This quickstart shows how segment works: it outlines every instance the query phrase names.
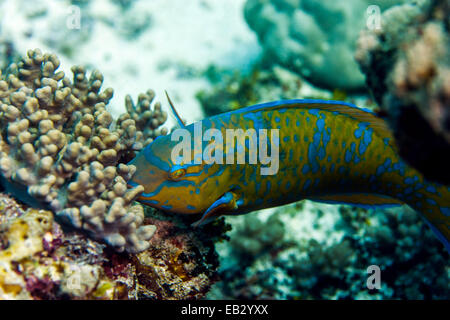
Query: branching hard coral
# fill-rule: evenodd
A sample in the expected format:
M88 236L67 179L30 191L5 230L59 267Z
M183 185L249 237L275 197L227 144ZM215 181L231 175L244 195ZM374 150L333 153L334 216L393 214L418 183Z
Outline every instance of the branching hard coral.
M144 213L142 206L133 202L143 189L140 185L132 190L127 187L127 182L135 172L135 166L125 164L137 152L159 135L167 132L158 128L168 119L158 103L152 111L151 106L155 94L150 91L140 96L136 107L128 96L126 102L128 113L124 114L115 122L106 107L113 94L110 88L100 91L103 80L102 74L95 69L88 78L83 67L72 67L73 83L66 77L63 71L56 71L61 63L54 54L42 54L38 49L29 51L27 57L16 64L12 64L0 80L0 171L3 184L8 191L29 204L49 207L59 219L69 222L72 226L88 231L94 238L102 239L119 251L139 252L149 247L148 242L155 230L154 226L143 225Z
M139 150L154 140L153 139L160 135L164 135L168 132L165 128L161 129L157 129L167 121L167 114L161 111L161 105L158 101L154 105L154 111L151 110L151 105L155 97L155 94L151 89L146 92L139 95L137 104L134 103L131 96L127 95L125 102L127 113L122 114L117 121L118 124L124 124L121 126L126 127L126 123L132 123L129 119L133 120L138 130L136 133L137 137L137 144L133 146L134 149Z
M382 25L380 30L366 31L362 32L358 41L358 48L356 52L356 58L366 76L366 81L379 105L384 111L397 139L401 156L425 175L428 179L445 184L450 184L450 176L448 168L450 149L450 62L449 58L450 52L450 0L440 1L419 0L399 6L395 6L383 13L381 20Z

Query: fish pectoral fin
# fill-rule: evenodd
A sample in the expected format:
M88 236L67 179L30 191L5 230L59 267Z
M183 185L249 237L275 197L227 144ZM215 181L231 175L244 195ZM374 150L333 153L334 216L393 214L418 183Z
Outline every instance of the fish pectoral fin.
M238 206L236 199L236 195L232 192L227 192L217 200L206 210L201 219L192 224L193 227L197 227L208 223L214 220L223 214L232 211L237 210Z

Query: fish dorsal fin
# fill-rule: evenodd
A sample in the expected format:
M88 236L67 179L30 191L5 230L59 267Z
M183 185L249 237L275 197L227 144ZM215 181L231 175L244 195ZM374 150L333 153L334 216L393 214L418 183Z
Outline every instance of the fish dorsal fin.
M309 198L310 200L332 204L347 204L366 208L387 207L396 206L404 204L402 201L383 195L362 193L354 193L350 194L323 195Z
M183 128L186 126L184 122L179 115L174 106L173 103L170 98L166 90L165 89L165 93L167 98L172 111L175 116L176 119L180 126Z
M385 121L369 109L360 108L350 103L332 100L308 99L294 99L292 100L281 100L273 102L265 103L248 107L234 111L232 112L254 112L268 110L273 110L287 108L294 108L326 110L326 111L335 112L349 117L360 122L367 122L369 127L373 129L379 135L384 138L393 138L392 132Z
M386 138L390 138L393 136L391 130L388 126L386 121L378 116L373 112L367 109L361 109L354 105L343 102L340 102L342 104L336 104L332 103L328 104L323 104L319 103L315 104L311 104L311 108L315 108L324 110L328 110L332 112L337 112L341 114L344 114L352 118L361 122L365 122L369 123L369 127L373 128L373 130L381 136ZM338 102L340 101L333 101Z

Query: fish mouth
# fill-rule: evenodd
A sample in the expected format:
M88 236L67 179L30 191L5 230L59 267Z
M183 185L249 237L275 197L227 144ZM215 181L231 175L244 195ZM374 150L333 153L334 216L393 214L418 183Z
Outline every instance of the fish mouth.
M186 208L175 208L171 205L168 204L166 205L160 203L162 202L155 199L149 198L145 198L145 196L141 196L136 200L145 205L153 208L159 210L170 213L185 215L194 215L202 213L195 210L195 208L190 209L191 205L187 205Z
M130 181L127 182L127 185L128 189L132 189L135 188L141 184L135 183L135 182L130 180Z

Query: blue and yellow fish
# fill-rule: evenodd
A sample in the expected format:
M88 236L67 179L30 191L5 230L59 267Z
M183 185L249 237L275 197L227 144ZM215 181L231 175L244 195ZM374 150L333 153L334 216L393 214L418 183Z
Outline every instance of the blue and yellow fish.
M194 161L195 149L190 163L173 163L171 150L180 142L172 140L173 133L158 138L139 153L130 163L137 167L136 173L131 182L130 186L143 185L144 191L138 200L153 207L171 212L183 214L204 214L195 225L207 222L222 214L235 215L307 199L329 203L342 203L371 207L407 204L419 212L450 252L450 187L426 181L422 174L407 164L399 157L393 136L383 120L370 111L345 102L320 100L282 100L252 106L214 116L200 121L203 128L216 128L226 137L226 129L269 129L279 129L279 168L275 175L261 175L262 163L225 164ZM195 123L182 127L194 135ZM202 151L209 146L204 140L201 145ZM245 152L250 151L246 142Z

